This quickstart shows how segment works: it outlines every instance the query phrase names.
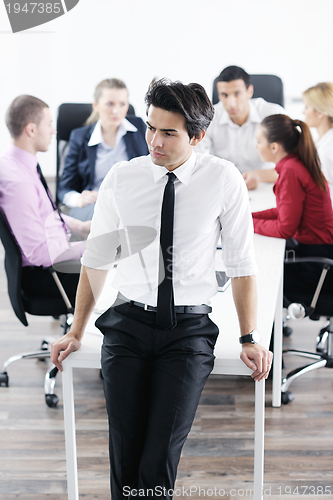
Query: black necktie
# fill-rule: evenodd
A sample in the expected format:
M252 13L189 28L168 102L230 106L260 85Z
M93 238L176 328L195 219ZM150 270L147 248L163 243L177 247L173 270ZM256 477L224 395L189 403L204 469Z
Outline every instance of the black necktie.
M52 206L53 210L57 212L61 221L65 231L68 232L66 224L63 218L59 209L56 205L52 197L50 192L45 178L42 172L40 165L37 162L37 166L36 168L43 186L46 192Z
M161 216L160 242L163 261L159 265L159 280L157 304L157 315L156 322L159 327L164 330L174 328L177 324L176 315L174 305L173 282L173 237L174 215L175 192L174 183L176 177L172 172L168 172L168 181L165 187L163 198Z

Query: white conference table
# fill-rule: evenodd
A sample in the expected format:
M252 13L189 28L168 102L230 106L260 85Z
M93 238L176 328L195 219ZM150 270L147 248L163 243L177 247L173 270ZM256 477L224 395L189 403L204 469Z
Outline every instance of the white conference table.
M275 319L274 352L274 364L272 398L273 406L281 406L282 309L282 283L285 240L255 235L254 240L258 269L257 279L258 301L258 329L261 335L261 343L267 348L269 347L273 323ZM80 350L72 353L63 363L63 396L68 492L68 500L79 500L76 446L74 393L73 382L73 368L100 368L100 353L103 337L94 324L100 313L112 304L117 292L111 287L112 272L110 272L103 293L87 326ZM212 300L213 311L209 316L219 327L220 331L215 349L215 364L212 374L251 375L251 370L244 365L240 358L241 347L238 340L240 334L237 316L232 297L231 285L223 292L219 292ZM254 500L261 500L263 488L264 448L265 382L255 382L255 422L254 445ZM275 198L272 192L272 185L262 183L257 190L249 193L252 212L274 206ZM220 251L216 252L216 270L224 270Z

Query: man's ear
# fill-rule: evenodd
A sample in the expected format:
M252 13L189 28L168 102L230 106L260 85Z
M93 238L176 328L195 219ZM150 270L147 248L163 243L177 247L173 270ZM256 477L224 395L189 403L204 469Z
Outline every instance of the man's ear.
M29 136L27 137L34 137L36 130L36 124L32 123L28 123L24 128L24 132Z
M254 88L252 84L248 86L247 93L248 97L250 100L253 96L254 90Z
M190 141L190 145L195 146L204 138L205 134L206 134L204 130L201 130L199 134L191 139Z

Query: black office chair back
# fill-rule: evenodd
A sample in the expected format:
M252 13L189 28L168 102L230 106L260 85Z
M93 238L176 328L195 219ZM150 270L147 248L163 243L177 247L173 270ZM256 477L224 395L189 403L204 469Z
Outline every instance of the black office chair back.
M284 99L283 84L282 79L275 75L263 74L254 74L250 75L251 79L251 83L254 87L254 91L253 98L261 97L267 101L278 104L284 107ZM213 95L212 100L213 104L217 104L219 100L218 95L216 83L218 79L218 76L213 83Z
M56 188L58 187L58 183L63 170L64 159L67 153L67 148L70 135L73 130L83 126L90 115L92 111L92 104L86 103L63 103L58 107L57 126L57 136L56 159L57 157L56 166ZM130 103L127 115L135 115L135 110L134 108Z
M5 250L5 269L7 277L8 292L11 304L17 317L25 327L29 325L26 317L21 295L21 280L22 258L20 249L11 231L5 215L2 209L0 207L0 238Z
M68 141L72 130L83 126L90 115L92 111L92 104L86 103L64 103L59 106L58 110L57 123L57 140ZM130 103L127 115L135 115L134 107Z

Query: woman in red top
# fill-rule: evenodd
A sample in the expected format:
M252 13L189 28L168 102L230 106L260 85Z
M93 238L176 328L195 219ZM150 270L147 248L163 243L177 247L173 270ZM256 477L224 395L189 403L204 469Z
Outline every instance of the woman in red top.
M262 161L274 162L279 176L273 188L276 198L276 208L253 213L254 229L256 233L268 236L282 238L293 241L293 247L296 256L322 256L333 257L333 211L327 182L321 170L317 152L308 126L300 120L293 120L285 115L271 115L264 119L257 131L257 148ZM318 281L320 272L317 266L312 264L286 265L285 272L285 291L289 290L313 292ZM332 292L332 276L327 276L322 292Z

